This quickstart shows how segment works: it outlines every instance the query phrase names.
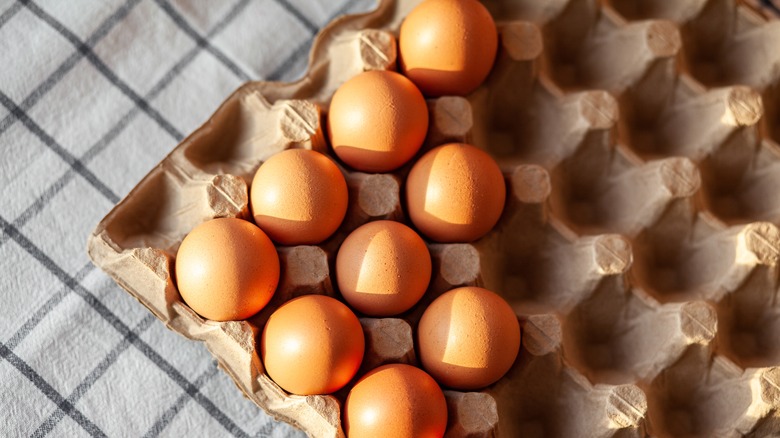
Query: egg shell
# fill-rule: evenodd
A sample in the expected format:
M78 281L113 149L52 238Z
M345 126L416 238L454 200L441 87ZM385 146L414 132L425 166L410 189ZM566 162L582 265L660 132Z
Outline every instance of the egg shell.
M348 190L344 176L333 161L325 155L315 151L304 149L288 149L272 156L259 167L253 179L250 194L250 201L255 223L268 234L274 242L285 245L319 244L333 234L342 222L346 213L348 201Z
M427 0L422 2L410 12L402 23L399 39L400 65L403 72L426 96L465 95L473 91L485 80L494 63L498 46L498 34L493 18L482 4L474 0Z
M330 105L328 116L328 131L331 145L336 155L345 163L356 170L379 173L392 171L406 163L417 153L425 138L428 127L428 109L423 95L411 81L398 73L387 71L369 71L360 74L347 81L335 92Z
M504 299L487 289L476 287L462 287L446 292L431 303L423 314L418 326L418 347L423 368L444 386L464 390L471 390L483 388L497 381L511 368L519 351L521 336L519 323L512 309Z
M447 424L447 405L442 391L433 378L423 371L410 365L400 364L390 364L375 369L364 376L351 390L346 401L344 411L344 428L349 438L373 437L443 437Z
M406 181L407 211L414 225L422 234L435 241L446 243L473 241L483 236L493 228L501 216L506 199L506 189L503 174L493 158L483 151L473 146L462 143L450 143L433 149L421 157L412 168Z
M331 297L320 295L306 295L289 301L278 308L269 318L263 331L261 339L261 355L267 373L278 385L288 392L300 395L329 394L340 389L354 377L362 361L365 347L364 333L358 319L346 305Z
M270 239L255 225L247 221L234 218L219 218L202 223L190 232L184 239L178 250L175 263L175 275L178 288L183 300L196 312L205 318L217 321L240 320L248 318L262 309L271 299L279 282L280 268L278 254Z
M382 220L367 223L353 231L345 240L339 249L336 262L336 277L341 294L351 307L367 315L374 316L391 316L404 312L416 304L425 293L431 278L432 264L430 254L425 243L419 235L407 226L398 222Z

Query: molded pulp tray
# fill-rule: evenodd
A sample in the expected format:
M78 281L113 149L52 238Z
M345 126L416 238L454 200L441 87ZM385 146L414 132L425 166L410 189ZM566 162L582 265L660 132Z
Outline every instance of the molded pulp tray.
M509 189L506 211L493 233L470 244L430 244L435 273L424 301L400 318L362 319L368 343L362 372L386 362L416 363L412 332L425 306L441 293L458 285L480 285L501 293L514 308L523 326L523 346L515 365L501 381L479 393L446 392L450 413L448 436L557 437L637 437L641 436L760 437L780 435L780 300L777 293L780 233L780 24L730 0L485 0L499 27L500 45L496 65L484 85L469 96L429 99L431 130L422 151L447 141L467 141L492 153L504 171ZM279 247L283 278L269 307L248 321L219 323L203 320L181 301L171 271L180 240L196 225L213 217L249 217L247 185L260 164L272 154L293 146L328 152L322 128L330 97L340 84L363 70L396 68L395 36L403 18L418 0L384 0L373 13L336 19L315 39L307 76L295 83L247 83L230 96L206 123L181 143L102 220L88 241L91 258L172 330L206 345L244 394L269 413L318 437L342 436L339 410L349 388L330 396L289 396L264 374L255 341L270 313L289 298L311 292L337 296L331 276L335 253L344 237L363 222L387 218L405 221L400 193L409 165L392 174L374 175L344 170L351 191L348 215L337 234L319 246Z

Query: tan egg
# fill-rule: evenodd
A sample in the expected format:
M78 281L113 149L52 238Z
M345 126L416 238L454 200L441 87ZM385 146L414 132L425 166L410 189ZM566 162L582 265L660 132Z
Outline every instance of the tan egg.
M342 296L355 309L369 316L391 316L404 312L416 304L424 294L430 281L432 267L430 254L422 238L410 228L398 222L390 221L376 221L365 224L354 231L345 239L338 252L336 263L336 277Z
M356 316L347 306L336 299L321 295L307 295L290 300L278 308L270 317L263 331L261 342L261 355L267 373L280 387L291 393L301 395L328 394L338 390L348 383L355 375L362 361L365 346L363 330Z
M423 95L412 82L398 73L387 71L369 71L360 74L344 83L335 93L331 102L328 117L328 131L333 150L342 161L354 169L367 172L388 172L396 169L408 161L416 154L425 138L428 126L428 110Z
M450 143L433 149L424 155L416 162L408 176L406 187L408 213L413 223L422 234L437 242L470 242L483 236L493 228L501 216L505 202L506 188L502 172L494 160L485 152L473 146L460 143Z
M490 14L482 4L474 0L427 0L422 2L409 13L403 22L400 30L399 43L400 66L403 72L426 96L465 95L477 88L485 79L492 68L497 53L498 37L495 24Z
M438 384L425 372L415 367L404 364L391 364L376 368L364 376L352 389L347 398L344 409L344 425L347 436L351 438L412 437L431 438L443 436L447 425L447 407L445 398Z
M303 149L289 149L274 155L260 166L253 179L250 195L251 206L255 221L259 227L265 231L274 242L284 245L318 244L332 235L340 225L346 213L348 200L347 184L342 173L331 159L319 152Z
M175 275L178 288L184 302L203 317L216 321L243 320L260 311L270 300L276 289L280 273L279 259L274 245L261 229L248 221L232 218L219 218L200 224L185 237L177 253L175 263Z
M423 368L444 386L464 390L472 390L485 387L497 381L511 368L519 351L521 336L519 323L512 309L504 299L489 290L477 287L462 287L447 292L433 301L423 314L418 326L418 347Z

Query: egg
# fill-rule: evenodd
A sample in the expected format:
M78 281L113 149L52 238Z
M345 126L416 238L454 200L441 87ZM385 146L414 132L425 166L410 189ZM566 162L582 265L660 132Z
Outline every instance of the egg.
M336 155L349 166L360 171L380 173L395 170L410 160L417 152L426 136L428 125L428 110L423 95L412 82L398 73L387 71L369 71L357 75L340 86L333 96L328 113L328 130L330 142Z
M382 220L367 223L356 229L347 237L339 249L336 261L336 278L341 294L350 306L366 315L375 316L391 316L404 312L416 304L424 294L430 281L432 266L430 254L425 243L419 235L407 226L398 222Z
M411 169L406 184L407 208L411 221L422 234L438 242L470 242L483 236L493 228L501 216L505 202L506 188L502 172L494 160L485 152L473 146L461 143L450 143L433 149L421 157Z
M365 345L363 330L356 316L346 305L331 297L320 295L307 295L290 300L278 308L269 318L264 328L261 339L261 355L267 374L282 388L292 394L304 395L327 394L338 390L348 383L355 375L362 361Z
M250 203L255 222L275 242L282 245L301 245L321 243L335 232L341 223L346 213L348 201L348 190L344 176L334 162L325 155L315 151L304 149L289 149L274 155L261 165L253 178L250 194Z
M488 10L476 0L425 0L411 11L401 25L399 40L399 50L401 71L426 95L432 97L446 95L466 95L478 87L485 79L492 68L498 48L498 37L495 24Z
M447 405L442 391L436 382L425 372L413 366L404 364L392 364L379 367L371 371L358 381L349 393L344 406L344 427L348 438L413 437L443 437L447 424Z
M512 309L502 297L486 289L477 287L463 287L448 291L433 301L425 311L418 325L418 347L423 368L444 386L464 390L473 390L485 387L499 380L513 365L520 348L521 334L518 321Z
M279 282L280 268L278 255L272 242L258 227L247 221L234 218L211 219L197 226L184 238L176 255L174 272L179 293L186 304L196 312L207 319L218 321L240 320L248 318L262 309L271 299Z

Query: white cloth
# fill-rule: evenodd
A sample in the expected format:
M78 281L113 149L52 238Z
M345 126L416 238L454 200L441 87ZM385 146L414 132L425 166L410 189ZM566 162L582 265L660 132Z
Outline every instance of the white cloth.
M103 216L186 135L198 127L234 89L249 79L291 80L304 73L313 34L336 15L371 9L375 0L24 0L0 0L0 298L0 436L276 436L301 435L286 424L277 423L244 397L228 376L219 370L204 346L169 331L147 310L90 263L85 250L87 236Z

